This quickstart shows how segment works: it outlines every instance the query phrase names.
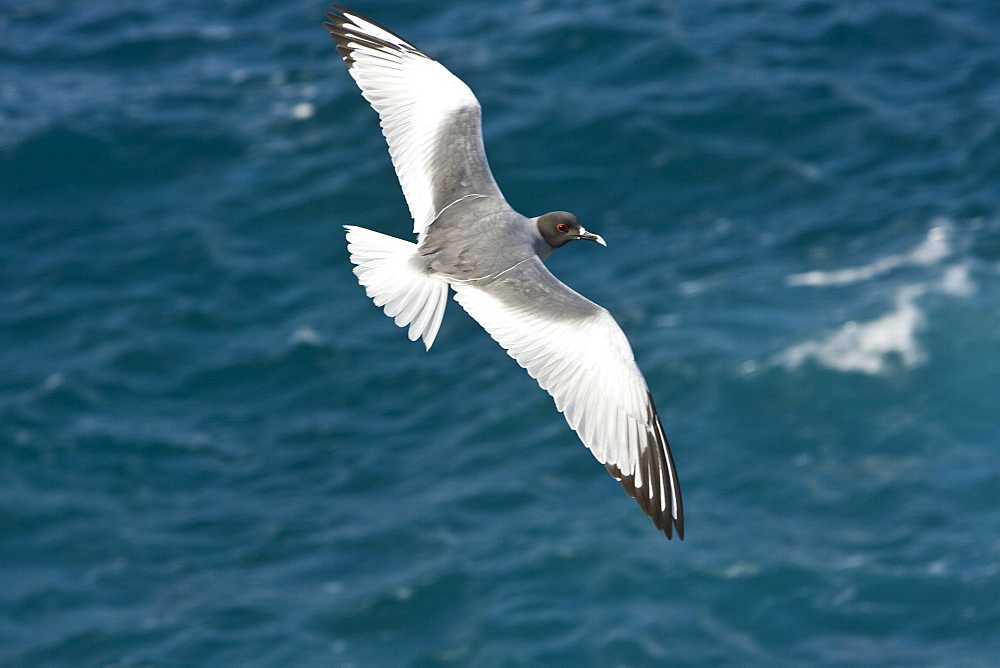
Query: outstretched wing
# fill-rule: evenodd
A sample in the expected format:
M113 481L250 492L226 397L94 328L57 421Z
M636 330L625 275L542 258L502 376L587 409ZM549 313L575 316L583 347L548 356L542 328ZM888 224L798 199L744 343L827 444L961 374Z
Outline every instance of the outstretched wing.
M487 163L482 138L480 105L469 87L442 66L393 33L373 22L341 7L335 7L338 13L327 13L329 22L325 24L363 95L379 114L393 164L414 221L414 233L421 234L444 208L464 196L475 194L495 197L506 205Z
M671 538L673 528L683 540L683 513L680 487L670 449L645 381L634 360L632 350L622 330L608 312L558 281L536 257L522 262L490 282L454 284L456 300L554 398L557 407L588 448L663 531Z

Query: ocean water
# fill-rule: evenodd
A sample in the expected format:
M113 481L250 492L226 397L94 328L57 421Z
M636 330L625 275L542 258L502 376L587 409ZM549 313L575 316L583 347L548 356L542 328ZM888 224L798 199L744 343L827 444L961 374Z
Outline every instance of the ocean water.
M582 446L542 390L452 302L435 347L426 353L368 301L351 272L340 225L355 224L406 237L411 224L376 122L321 27L324 2L0 0L0 657L2 666L608 666L995 665L1000 654L1000 17L996 0L456 1L371 1L351 6L405 36L468 82L483 103L486 150L510 203L527 215L567 208L610 245L571 245L548 262L562 280L612 311L630 337L671 439L685 494L686 541L667 541Z

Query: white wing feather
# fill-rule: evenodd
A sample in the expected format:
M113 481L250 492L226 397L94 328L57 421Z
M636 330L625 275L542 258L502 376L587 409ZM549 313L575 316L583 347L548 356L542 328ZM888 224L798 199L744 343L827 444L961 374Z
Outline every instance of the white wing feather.
M669 533L672 524L683 535L680 491L672 457L645 381L635 362L631 348L622 330L606 310L596 305L592 314L582 318L553 319L539 315L536 310L506 304L488 291L471 284L452 283L456 300L554 399L558 409L597 459L607 467L662 529Z
M421 234L448 202L435 206L435 196L441 188L435 177L448 178L434 161L443 137L447 138L456 119L476 119L473 127L463 124L459 131L475 134L467 140L478 149L476 157L489 175L478 120L481 113L479 102L468 86L439 63L429 58L404 40L378 25L353 13L340 9L342 15L328 14L331 23L326 24L364 97L379 114L381 127L388 144L391 158L414 222L414 233ZM493 188L500 194L490 174L489 180Z

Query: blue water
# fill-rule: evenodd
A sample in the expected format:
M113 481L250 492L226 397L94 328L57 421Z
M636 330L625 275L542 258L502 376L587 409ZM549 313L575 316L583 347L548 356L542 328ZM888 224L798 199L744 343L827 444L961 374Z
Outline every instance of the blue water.
M555 274L615 314L632 341L671 438L685 494L687 540L667 541L570 432L544 392L454 303L429 354L371 304L351 273L340 224L354 224L405 237L411 224L374 117L321 28L321 2L0 0L0 666L995 665L1000 651L1000 18L995 0L628 2L585 0L367 2L354 7L404 35L466 80L482 101L490 163L511 204L528 215L568 208L610 245L569 246L550 259Z

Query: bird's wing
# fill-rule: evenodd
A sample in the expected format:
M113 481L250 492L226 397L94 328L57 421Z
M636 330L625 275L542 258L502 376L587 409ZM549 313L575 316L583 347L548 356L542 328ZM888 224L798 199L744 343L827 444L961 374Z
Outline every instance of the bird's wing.
M445 68L390 31L367 19L337 6L337 13L328 13L326 26L364 96L378 113L394 167L414 221L414 233L421 234L444 208L466 196L481 195L497 198L498 206L507 206L488 166L482 138L480 105L469 87Z
M452 283L457 301L548 392L582 441L669 538L674 528L683 539L683 513L680 487L670 449L650 394L624 333L610 314L557 280L535 256L508 270L489 282Z

